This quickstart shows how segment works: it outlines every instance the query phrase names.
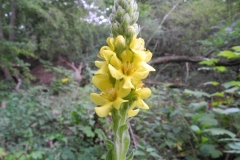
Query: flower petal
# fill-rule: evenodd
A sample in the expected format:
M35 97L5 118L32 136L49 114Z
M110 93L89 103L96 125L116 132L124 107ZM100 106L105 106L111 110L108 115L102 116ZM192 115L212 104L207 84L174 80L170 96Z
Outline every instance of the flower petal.
M128 116L129 118L132 117L136 116L139 112L141 110L138 109L134 109L136 110L129 110L128 112Z
M110 112L112 108L112 103L108 103L100 107L95 107L95 111L98 116L101 117L106 117Z
M95 67L96 65L99 69L100 68L105 64L106 64L106 61L95 61Z
M138 89L137 93L139 96L139 98L144 99L148 98L151 94L151 90L148 88L143 88L139 90Z
M114 65L114 69L115 68L118 70L122 68L122 63L117 57L115 53L111 58L110 63L113 67Z
M126 50L122 52L121 57L123 62L132 62L133 58L133 54L135 54L130 50Z
M124 76L123 80L124 78L124 83L123 87L124 89L128 89L135 88L132 83L131 81L132 77L130 76Z
M114 45L114 38L110 37L108 37L106 41L111 50L114 51L115 46Z
M148 50L147 52L146 50L146 57L145 62L149 62L150 61L152 57L152 53Z
M121 98L117 97L115 101L113 102L113 106L118 110L123 102L127 102L129 100L124 100Z
M99 52L102 57L103 57L108 63L110 59L115 53L116 55L116 53L110 50L107 50L104 48L99 51L101 52Z
M104 74L104 75L109 72L109 71L107 63L106 63L94 74Z
M146 71L142 71L140 72L136 71L131 75L134 80L139 80L144 79L148 76L149 72L147 69Z
M116 69L111 65L109 63L108 67L110 72L112 76L113 77L118 80L122 78L123 76L123 75L120 71Z
M155 71L155 69L151 66L144 62L142 62L139 64L147 70L150 71Z
M92 93L90 94L90 98L95 104L99 105L103 105L107 103L108 101L101 96L99 96L101 95L96 93Z
M137 101L137 106L142 109L146 109L144 110L149 109L148 105L141 99L139 98Z
M92 77L92 83L102 91L108 88L112 88L113 86L109 79L109 77L105 74L106 75L101 74L97 74L99 75L96 75Z

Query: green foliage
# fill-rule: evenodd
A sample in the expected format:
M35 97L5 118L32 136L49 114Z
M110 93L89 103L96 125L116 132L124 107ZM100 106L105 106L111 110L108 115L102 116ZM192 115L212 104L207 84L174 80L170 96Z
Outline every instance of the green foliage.
M87 86L83 88L74 87L74 88L69 87L70 92L66 90L57 96L53 96L46 87L40 86L36 86L25 92L20 94L18 93L11 93L5 98L6 108L1 110L0 117L0 130L1 144L4 149L1 155L5 153L5 159L9 160L18 159L32 159L36 160L49 159L86 159L87 156L89 159L101 159L104 154L103 148L99 145L94 144L96 143L100 144L101 140L99 139L100 131L93 126L96 125L101 125L101 121L99 121L94 116L93 106L88 100L88 94L93 91L91 86Z

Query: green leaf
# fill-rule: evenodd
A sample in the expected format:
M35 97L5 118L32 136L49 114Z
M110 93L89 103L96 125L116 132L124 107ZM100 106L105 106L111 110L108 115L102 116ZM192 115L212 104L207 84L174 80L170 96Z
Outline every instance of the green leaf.
M234 93L240 89L238 87L234 87L226 90L223 91L226 93Z
M145 156L146 155L143 151L137 150L135 153L136 156Z
M211 66L211 65L215 65L215 62L216 64L219 60L220 59L215 59L211 58L213 59L207 59L200 62L199 63L199 64Z
M120 126L118 130L118 134L120 137L121 140L124 135L125 134L129 134L124 131L127 131L128 127L128 126L129 125L125 124L121 126Z
M215 86L219 85L219 82L215 81L212 81L204 83L204 85L211 85Z
M226 134L231 137L233 138L236 137L236 134L233 133L228 130L221 128L211 128L209 129L205 129L204 132L209 132L213 135L222 135Z
M240 142L236 142L238 143L231 143L227 145L232 149L240 151Z
M213 117L210 115L206 114L204 115L203 115L200 117L199 118L197 121L203 126L214 126L218 125L218 121Z
M194 132L195 130L195 132L200 130L200 128L198 126L194 125L192 125L191 128Z
M240 46L236 46L232 47L233 50L237 52L240 52Z
M226 88L226 89L232 87L240 87L240 81L232 81L224 83L221 85Z
M217 158L221 156L222 154L222 152L218 150L216 150L214 145L210 144L202 144L200 148L200 149L204 154L204 152L210 154L212 158Z
M107 139L104 141L104 142L108 150L112 150L110 149L114 148L114 143L111 141Z
M224 51L223 51L218 54L218 56L222 56L228 59L231 59L240 58L240 55L234 52L230 51L226 51L228 50Z
M2 157L7 155L3 148L0 148L0 158L2 158Z
M219 70L217 71L223 72L227 70L228 69L224 66L217 66L212 69L217 70Z
M208 94L209 93L198 91L193 91L186 89L184 91L185 94L192 95L198 98L200 98L204 96L209 97L211 96Z
M34 159L42 159L44 154L46 153L39 151L34 151L31 153L31 157Z
M132 160L134 155L134 150L132 150L130 154L126 159L127 160Z
M209 67L208 67L202 67L198 68L198 71L203 70L208 70L206 71L211 70L213 69Z
M202 136L201 138L201 142L204 143L208 142L209 139L206 137Z
M224 138L222 139L218 140L220 141L235 141L240 142L240 138Z
M207 102L203 101L204 102L192 103L189 105L189 108L191 108L195 111L202 110L200 109L205 109L208 104Z
M213 111L219 113L219 114L223 114L228 115L228 114L240 112L240 109L238 108L229 108L224 110L219 108L213 108Z
M88 137L94 137L95 134L92 130L90 126L84 126L82 130L83 130L83 131L87 136Z
M223 92L217 92L213 94L211 94L211 97L224 97L225 96Z

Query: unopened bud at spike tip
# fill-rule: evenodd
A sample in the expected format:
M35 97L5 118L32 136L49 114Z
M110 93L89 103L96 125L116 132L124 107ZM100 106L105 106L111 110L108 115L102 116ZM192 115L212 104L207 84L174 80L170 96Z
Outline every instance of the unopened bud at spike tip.
M117 37L115 41L115 47L118 49L122 50L126 47L126 43L125 38L121 35L117 36Z

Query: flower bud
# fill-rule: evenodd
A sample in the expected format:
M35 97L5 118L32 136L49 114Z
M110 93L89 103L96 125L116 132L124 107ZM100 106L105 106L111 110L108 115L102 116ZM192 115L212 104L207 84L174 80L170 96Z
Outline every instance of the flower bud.
M122 17L124 15L125 11L121 6L118 6L118 8L116 14L117 17Z
M117 37L115 41L115 46L117 50L121 50L121 51L125 49L126 43L125 38L121 35L117 36Z
M122 26L125 28L126 27L130 25L131 19L129 15L127 14L129 13L126 13L123 18Z
M130 37L131 37L136 34L136 31L134 27L133 26L129 26L127 31L127 35Z
M139 12L135 12L131 17L132 23L133 24L137 21L139 16Z

